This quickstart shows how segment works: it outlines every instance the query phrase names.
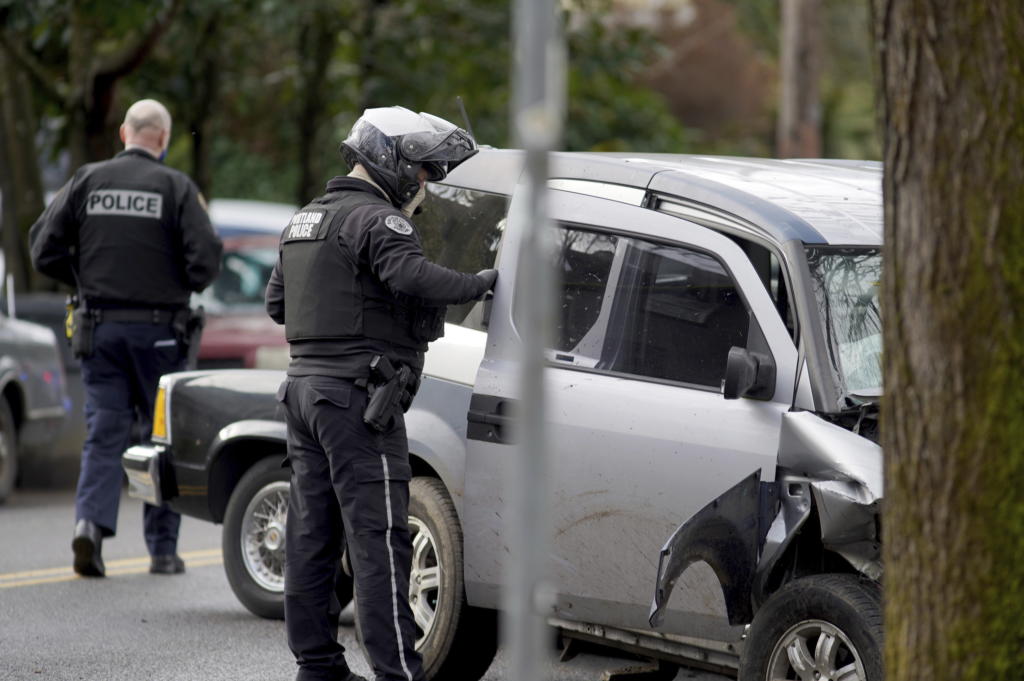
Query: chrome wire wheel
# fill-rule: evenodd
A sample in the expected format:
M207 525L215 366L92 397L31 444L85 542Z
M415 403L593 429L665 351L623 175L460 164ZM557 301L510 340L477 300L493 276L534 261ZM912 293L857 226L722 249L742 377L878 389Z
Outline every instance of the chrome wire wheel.
M240 534L241 550L244 565L251 578L261 587L274 593L283 593L284 580L285 536L289 496L289 482L277 481L262 487L251 499L245 510Z
M860 655L849 639L840 629L823 620L804 620L791 627L777 642L769 659L766 681L868 681L867 675Z
M416 647L419 647L432 630L436 620L438 603L442 595L441 576L442 567L439 561L436 541L426 524L411 515L409 521L412 549L409 598L417 629Z

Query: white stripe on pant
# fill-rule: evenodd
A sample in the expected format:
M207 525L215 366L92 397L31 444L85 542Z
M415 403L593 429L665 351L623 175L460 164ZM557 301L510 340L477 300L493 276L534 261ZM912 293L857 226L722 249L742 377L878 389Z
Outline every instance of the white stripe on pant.
M390 479L389 468L386 458L382 453L381 458L383 469L387 520L386 543L388 551L392 592L394 626L400 661L408 681L414 680L406 662L403 639L399 623L398 606L398 592L396 578L394 554L391 544L391 535L393 522L390 493Z

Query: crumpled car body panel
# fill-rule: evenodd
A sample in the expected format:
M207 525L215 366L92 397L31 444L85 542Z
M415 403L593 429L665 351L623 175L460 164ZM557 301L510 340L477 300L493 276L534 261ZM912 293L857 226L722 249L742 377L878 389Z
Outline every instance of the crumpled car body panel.
M779 466L792 474L804 476L812 489L821 527L821 538L825 547L841 555L856 569L872 579L880 579L882 572L880 539L877 520L884 491L884 467L881 447L867 439L824 420L809 412L791 412L783 416L780 438Z
M701 560L708 563L720 580L731 625L751 622L755 604L764 601L768 580L789 545L811 515L812 507L817 509L823 547L844 557L855 569L872 579L880 579L882 572L878 517L883 491L883 467L881 447L867 439L824 420L810 412L790 412L783 415L780 437L779 472L776 483L761 483L759 472L752 474L714 500L677 529L661 549L655 592L649 616L651 626L657 627L676 581L689 566Z
M650 625L656 626L660 623L662 610L668 601L677 579L691 565L699 561L705 561L715 573L722 587L730 624L742 623L752 617L750 595L760 547L762 508L766 498L774 495L775 485L771 483L761 483L759 470L747 477L708 505L677 529L660 552L656 592L649 616Z

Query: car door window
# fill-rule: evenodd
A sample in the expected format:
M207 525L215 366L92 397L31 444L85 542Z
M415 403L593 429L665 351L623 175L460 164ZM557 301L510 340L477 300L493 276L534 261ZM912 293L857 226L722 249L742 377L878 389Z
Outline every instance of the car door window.
M595 364L599 359L604 333L604 324L598 325L604 303L619 239L611 235L566 228L559 230L559 246L556 265L561 281L555 349L571 352L578 362L588 359Z
M557 265L561 278L556 316L555 347L551 358L558 364L720 389L729 352L733 346L746 347L751 316L730 274L719 260L706 252L566 226L560 229Z
M220 274L212 286L214 296L228 306L235 305L253 305L262 307L266 285L278 256L277 248L268 247L228 253L224 255Z
M685 248L631 240L625 258L626 264L617 285L615 306L612 313L613 323L605 342L607 367L613 371L716 388L721 385L730 348L734 346L746 347L749 315L730 275L721 263L709 254Z
M507 196L430 183L427 187L428 195L421 214L415 216L414 220L419 230L424 251L429 260L443 266L463 272L474 272L493 267L504 230L510 200ZM445 321L483 330L480 325L481 315L468 314L478 302L474 301L461 305L449 306Z

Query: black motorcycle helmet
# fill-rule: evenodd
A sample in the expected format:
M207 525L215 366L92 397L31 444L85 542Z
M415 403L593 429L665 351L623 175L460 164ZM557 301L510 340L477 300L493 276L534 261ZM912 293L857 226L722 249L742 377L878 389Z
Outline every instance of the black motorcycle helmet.
M451 170L478 152L474 138L464 130L445 120L427 113L415 113L402 107L393 107L367 109L354 125L348 136L341 144L341 152L350 169L358 163L363 165L373 180L385 190L394 205L400 207L412 199L419 190L418 171L422 168L427 171L429 181L442 181Z

